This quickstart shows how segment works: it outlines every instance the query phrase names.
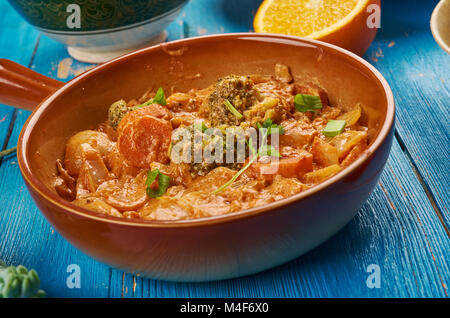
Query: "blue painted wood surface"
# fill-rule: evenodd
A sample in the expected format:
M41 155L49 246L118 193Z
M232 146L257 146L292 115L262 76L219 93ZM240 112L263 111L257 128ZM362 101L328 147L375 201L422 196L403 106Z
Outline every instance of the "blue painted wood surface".
M384 1L382 3L382 27L365 57L381 71L392 87L397 103L396 136L390 158L378 186L354 219L334 237L307 254L289 263L256 275L226 281L190 284L159 281L137 277L108 267L83 254L62 238L48 223L35 206L25 187L14 154L4 158L0 166L0 258L11 264L24 264L39 271L43 287L51 297L448 297L450 280L449 199L449 90L450 56L443 52L433 40L428 26L431 12L437 1ZM45 75L65 81L87 69L90 65L72 61L63 46L41 34L21 19L6 2L0 2L0 57L11 59ZM189 3L178 18L168 27L169 40L213 33L252 31L253 15L261 0L196 0ZM3 149L15 146L22 126L30 113L0 105L0 142ZM81 289L69 289L65 283L68 276L66 269L69 264L79 264L82 273ZM370 264L379 265L381 272L381 288L367 288L366 281L369 274L365 271Z

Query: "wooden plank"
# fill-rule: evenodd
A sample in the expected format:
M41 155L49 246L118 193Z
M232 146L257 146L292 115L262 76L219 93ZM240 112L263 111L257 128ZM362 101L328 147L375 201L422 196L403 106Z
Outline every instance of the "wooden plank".
M298 297L408 297L447 296L448 276L448 239L437 218L410 166L407 155L403 154L398 143L394 143L394 151L379 186L357 216L348 226L332 239L317 249L297 260L274 270L247 278L221 282L197 284L180 284L149 280L149 297L250 297L254 296L273 297L293 296ZM171 34L179 34L180 37L212 33L225 32L245 31L245 27L250 27L249 19L236 27L224 21L222 12L217 12L218 3L198 1L196 7L189 5L178 21L169 28ZM372 263L380 265L386 286L380 290L367 288L365 282L367 278L366 267ZM113 280L110 285L115 289L127 289L127 280ZM353 253L355 245L362 246L360 253ZM378 51L369 51L369 57L379 55ZM191 28L191 21L198 21L192 24L197 28ZM370 242L365 242L366 237L370 238ZM327 263L331 254L331 264ZM409 185L406 190L403 182ZM207 16L206 12L215 12ZM208 17L215 20L208 22Z
M15 155L4 159L0 169L0 182L2 209L0 216L0 258L11 264L24 264L37 270L41 278L42 288L47 291L48 296L55 297L107 297L109 293L109 283L110 269L106 266L80 252L61 237L48 223L38 210L28 193L26 189L17 164ZM67 80L83 70L84 65L74 62L62 72L60 62L69 56L63 46L42 35L31 67L38 72L55 77L60 76L62 80ZM4 56L24 64L24 57L30 59L34 46L27 43L36 38L37 32L26 24L7 6L3 5L0 14L5 13L5 20L0 19L1 23L13 26L23 24L23 28L16 31L10 30L8 34L11 51ZM16 110L16 118L7 147L15 147L21 129L30 112L22 110ZM71 264L76 264L80 266L81 274L81 288L68 288L66 281L69 275L66 268ZM13 52L19 52L18 58L15 58ZM0 134L5 134L3 129Z
M449 280L449 240L423 191L398 143L394 142L393 151L378 186L354 220L335 236L319 247L307 254L289 263L259 274L238 279L206 283L175 283L152 280L146 280L148 284L148 294L142 293L142 297L321 297L447 297ZM111 279L111 290L124 291L124 298L133 287L132 275L123 275L118 271ZM381 267L381 289L369 289L365 283L369 275L366 270L372 263ZM116 292L114 296L121 297L122 293Z
M439 1L410 1L406 4L398 1L383 2L382 12L382 28L377 36L377 40L371 47L366 56L385 76L392 88L397 104L397 124L398 138L419 174L419 178L423 180L423 187L429 191L429 199L436 202L436 213L442 217L444 226L448 229L450 225L449 203L450 173L449 163L450 155L449 145L450 121L449 109L450 95L449 75L450 69L450 56L437 45L432 36L429 25L430 16L434 7Z
M253 31L253 17L262 0L233 0L221 1L197 0L195 1L190 1L183 10L177 20L168 27L168 40L174 40L180 38L198 36L217 33L248 32Z
M440 226L439 220L431 213L432 209L409 164L408 159L401 151L399 145L395 144L395 154L388 167L396 173L385 172L381 183L354 221L327 243L298 260L271 271L247 278L221 282L197 284L181 284L149 280L149 297L234 297L271 296L279 297L288 296L379 297L395 296L399 297L436 295L447 296L448 272L448 239ZM252 25L250 19L231 26L220 9L218 3L198 1L196 7L189 5L179 19L169 29L169 39L181 37L221 32L231 32L244 31ZM364 266L357 260L376 263L385 268L387 287L380 290L367 288L365 284L367 277ZM397 180L401 180L414 185L408 197L421 208L418 216L401 192ZM113 280L110 283L113 289L129 289L128 280ZM368 245L360 255L354 255L351 248L356 241ZM323 255L334 255L332 266L328 265ZM344 288L333 288L327 284L342 284ZM412 231L419 237L414 239L408 234ZM392 219L393 213L401 213L399 218ZM439 254L438 263L432 263L435 256ZM363 242L366 235L371 238L370 242ZM227 4L238 8L237 2ZM387 240L391 236L396 238L394 242ZM337 255L336 250L344 252L344 255ZM356 289L351 282L359 282ZM430 243L428 231L432 231ZM432 272L426 273L428 265ZM379 237L385 232L390 235ZM381 220L385 221L374 227ZM373 253L374 246L377 252ZM422 222L428 226L423 227ZM397 201L393 201L392 195ZM426 268L422 264L428 264Z
M16 12L12 8L9 4L4 3L0 12L0 26L2 31L2 35L0 38L0 58L6 58L11 59L18 63L28 66L30 62L38 36L38 32L20 18ZM14 108L8 106L0 105L0 148L5 149L4 141L10 130L11 121L14 116Z
M0 255L13 263L23 262L36 268L41 275L43 286L52 296L131 297L428 297L446 297L449 277L448 258L449 240L432 209L425 193L410 166L407 156L395 141L393 152L380 184L354 220L334 237L321 246L302 257L284 265L257 275L226 281L196 284L171 283L139 278L115 270L111 270L79 252L53 231L37 210L25 189L16 164L12 164L15 158L7 158L0 168L0 200L4 207L0 224ZM43 37L35 58L36 70L47 75L58 76L58 64L68 57L62 46ZM70 290L64 285L67 274L64 269L71 263L79 264L83 272L82 290ZM200 16L207 16L202 9L220 8L204 0L197 0L195 8L192 1L187 8L188 26ZM380 289L369 289L366 285L367 275L365 268L371 264L378 264L381 269L382 284ZM19 111L8 146L14 145L28 112ZM194 35L185 27L180 29L176 21L169 29L169 36ZM72 62L69 68L75 71L87 65ZM242 25L224 26L224 31L243 29ZM211 24L227 20L219 15ZM215 30L204 25L192 23L208 31ZM64 79L64 72L60 73Z

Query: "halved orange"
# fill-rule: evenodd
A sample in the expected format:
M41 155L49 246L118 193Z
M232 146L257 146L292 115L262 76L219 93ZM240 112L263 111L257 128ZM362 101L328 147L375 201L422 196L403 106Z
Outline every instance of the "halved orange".
M363 55L370 45L376 35L377 29L374 25L373 20L376 16L376 12L380 7L380 0L265 0L260 6L254 18L254 26L255 32L276 33L292 35L325 41L339 46L349 50L359 55ZM378 7L370 6L372 5L378 5Z

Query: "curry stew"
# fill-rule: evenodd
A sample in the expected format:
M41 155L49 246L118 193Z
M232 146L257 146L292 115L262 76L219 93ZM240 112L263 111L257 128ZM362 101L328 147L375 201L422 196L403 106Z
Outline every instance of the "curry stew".
M111 216L152 220L168 220L189 219L221 215L270 203L299 193L333 176L357 159L368 146L367 127L361 124L362 108L358 103L346 111L339 105L330 105L326 91L318 85L299 81L292 75L288 66L276 64L274 75L225 76L203 90L193 89L186 93L176 92L166 98L162 89L148 91L141 98L128 101L120 100L110 105L107 122L100 124L97 129L78 132L67 141L64 159L56 162L58 175L55 179L55 189L60 196L79 206ZM224 133L242 128L241 140L233 136L231 144L207 132L212 130ZM211 153L220 160L194 160L197 150ZM187 133L189 142L176 136L175 132L182 129ZM174 158L174 148L182 149L182 160ZM200 136L200 142L194 142L194 136ZM238 144L243 154L239 158Z

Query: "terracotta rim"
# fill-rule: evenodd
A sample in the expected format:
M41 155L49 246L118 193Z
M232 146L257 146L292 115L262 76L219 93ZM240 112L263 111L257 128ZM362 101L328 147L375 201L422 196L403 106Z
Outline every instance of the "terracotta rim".
M142 227L188 227L209 225L237 220L243 218L252 217L267 212L274 211L278 208L289 205L313 195L328 187L352 173L363 165L370 158L388 136L394 123L395 105L393 94L388 83L379 71L368 62L355 54L334 45L315 40L286 35L262 33L230 33L202 36L178 40L135 51L100 65L74 78L44 100L33 112L27 120L22 129L19 137L17 150L19 167L26 182L44 200L70 213L103 222ZM325 47L335 53L348 56L374 75L383 87L387 101L386 117L378 134L364 154L345 169L329 179L303 192L269 204L223 215L193 219L169 221L163 221L119 218L91 211L77 206L63 199L53 192L35 176L30 168L27 158L27 139L40 117L45 112L56 96L71 88L74 84L83 79L95 75L96 70L112 67L120 61L128 60L141 53L159 49L160 46L176 46L180 44L187 44L199 41L204 41L221 38L231 38L262 41L277 41L294 42L298 44L311 45L318 47Z

